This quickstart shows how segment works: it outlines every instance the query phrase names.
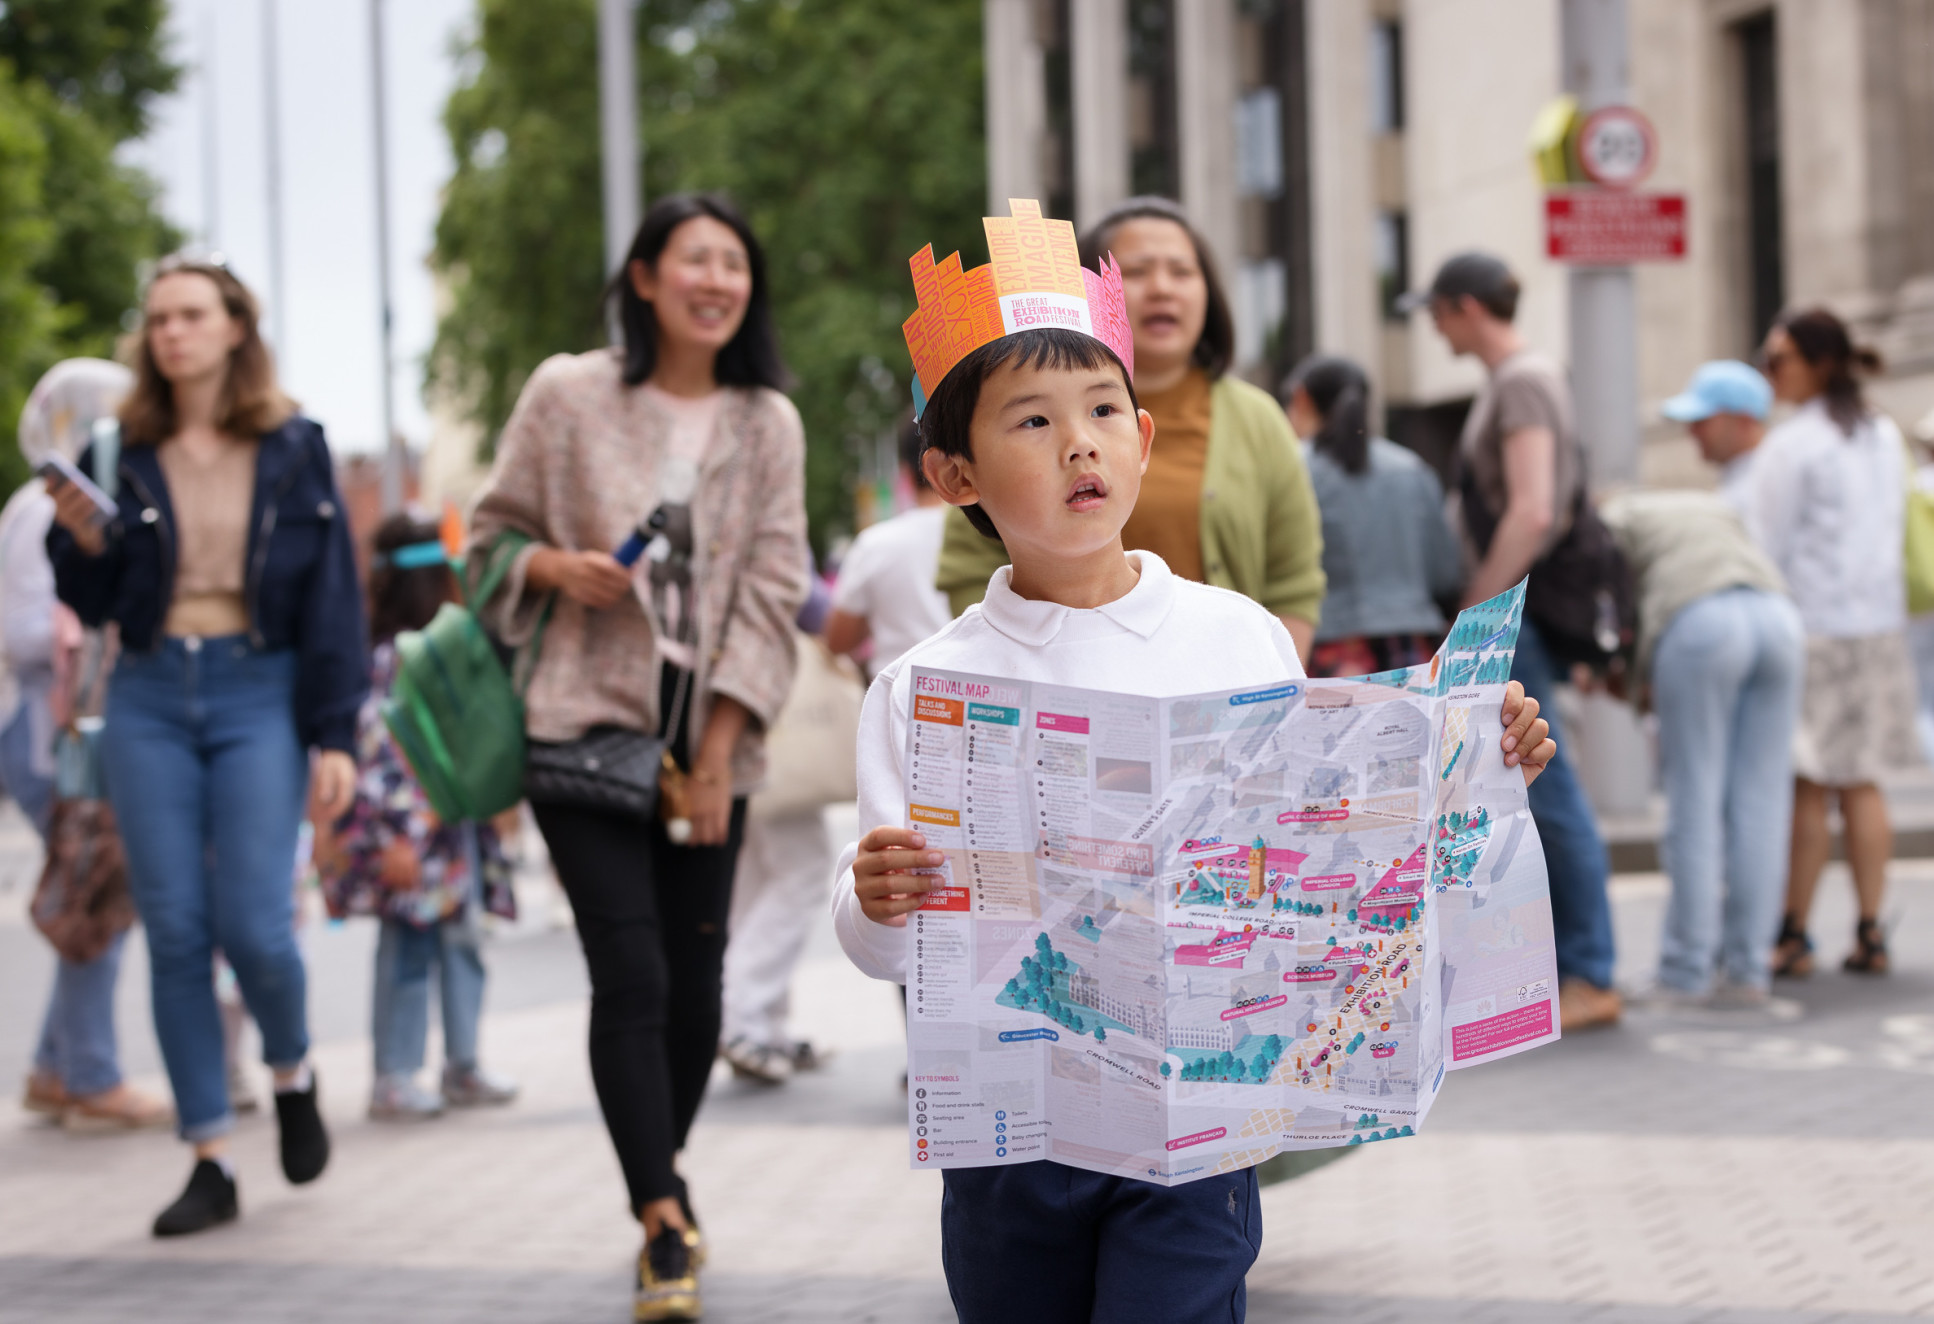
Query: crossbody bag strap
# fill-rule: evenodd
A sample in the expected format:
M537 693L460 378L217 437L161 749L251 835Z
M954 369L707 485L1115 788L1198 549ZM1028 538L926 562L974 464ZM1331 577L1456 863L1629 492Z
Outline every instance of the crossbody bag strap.
M111 670L111 648L107 630L103 628L86 630L82 646L82 677L76 690L66 729L73 732L82 718L100 716L104 709L104 693L107 677Z
M697 639L679 641L687 644L693 652L694 668L684 671L676 688L672 710L661 722L661 733L668 749L675 743L689 688L698 661ZM727 508L736 490L737 479L744 469L744 454L746 446L743 416L734 431L736 444L725 479ZM747 550L742 551L733 571L726 608L720 627L721 650L725 631L729 626L736 607L740 578L750 555L748 539ZM694 636L697 632L697 611L693 610L686 612Z
M111 501L118 499L119 479L119 462L122 446L122 431L118 418L110 416L96 420L91 430L94 453L94 482Z
M110 671L113 651L106 628L86 631L82 647L82 675L75 692L67 729L73 731L80 718L101 715L106 681ZM122 449L122 431L119 419L111 415L96 420L91 427L93 480L111 502L117 499L120 485L119 463Z

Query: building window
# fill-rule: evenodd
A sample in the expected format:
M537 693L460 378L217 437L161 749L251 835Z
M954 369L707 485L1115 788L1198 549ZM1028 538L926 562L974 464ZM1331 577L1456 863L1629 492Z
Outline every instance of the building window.
M1130 0L1128 12L1131 185L1134 194L1179 198L1180 184L1175 58L1175 0Z
M1784 304L1782 241L1777 38L1774 12L1764 12L1735 26L1739 46L1745 158L1748 283L1754 343L1761 341Z
M1268 102L1276 113L1274 186L1261 209L1265 233L1258 248L1276 260L1254 278L1273 281L1273 297L1258 294L1263 353L1273 378L1314 350L1314 306L1310 222L1306 20L1304 0L1277 0L1255 24L1253 38L1260 47L1260 86L1271 92Z
M1282 117L1281 95L1276 87L1264 86L1246 91L1236 106L1236 151L1239 194L1244 197L1275 198L1281 194L1283 186Z
M1384 210L1377 213L1374 236L1374 258L1379 290L1379 304L1385 321L1401 322L1406 320L1397 307L1397 300L1409 289L1410 273L1408 261L1407 214L1400 210Z
M1402 26L1396 20L1379 20L1372 23L1370 38L1369 88L1370 96L1370 124L1373 132L1380 135L1401 132L1404 126Z
M1045 215L1067 219L1074 215L1073 108L1069 0L1048 0L1036 10L1039 35L1044 54L1044 84L1047 134L1044 144L1043 177Z

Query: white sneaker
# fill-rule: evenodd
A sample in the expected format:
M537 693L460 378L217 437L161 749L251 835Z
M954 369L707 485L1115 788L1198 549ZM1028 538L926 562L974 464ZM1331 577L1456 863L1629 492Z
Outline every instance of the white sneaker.
M418 1086L412 1074L395 1073L378 1077L373 1088L368 1113L370 1120L393 1121L422 1121L440 1116L444 1110L444 1101L441 1096Z
M824 1067L834 1054L834 1050L817 1046L810 1041L800 1040L792 1043L787 1051L793 1073L816 1071Z
M1639 1010L1681 1012L1704 1009L1709 1006L1709 993L1689 991L1656 981L1626 994L1627 1005Z
M794 1061L789 1048L758 1044L743 1037L735 1037L721 1047L720 1054L730 1065L736 1076L768 1085L783 1085L793 1073Z
M518 1096L520 1086L516 1081L486 1071L479 1067L462 1068L446 1064L442 1078L443 1100L451 1107L475 1107L507 1104Z
M1758 985L1722 980L1713 989L1706 999L1706 1006L1716 1010L1765 1010L1774 1002L1768 988Z

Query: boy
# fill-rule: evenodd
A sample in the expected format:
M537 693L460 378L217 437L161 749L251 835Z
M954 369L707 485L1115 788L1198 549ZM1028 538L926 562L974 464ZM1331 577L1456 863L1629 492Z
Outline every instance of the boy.
M861 823L875 825L842 857L854 880L834 897L835 930L854 964L876 978L905 981L905 916L919 907L942 859L907 822L902 767L913 665L1159 696L1255 686L1304 675L1292 641L1278 618L1234 592L1180 580L1151 552L1125 553L1120 534L1138 494L1155 426L1136 400L1117 275L1079 272L1089 294L1070 319L1083 329L1015 329L1004 312L1011 303L1037 325L1053 295L1037 294L1039 265L1020 273L1000 260L1009 226L1047 227L1041 244L1061 241L1030 203L1014 203L1015 221L989 220L994 276L982 283L1002 300L979 344L936 356L918 313L908 327L920 388L932 386L921 420L925 473L936 492L1005 544L1012 563L994 574L985 600L882 671L869 693L857 745ZM1197 1321L1242 1319L1245 1276L1261 1243L1258 1191L1253 1169L1170 1187L1039 1162L944 1171L943 1262L954 1304L963 1324L1025 1317L1040 1321ZM1535 705L1513 684L1505 707L1507 761L1532 779L1555 752ZM929 253L915 260L916 279L932 270Z

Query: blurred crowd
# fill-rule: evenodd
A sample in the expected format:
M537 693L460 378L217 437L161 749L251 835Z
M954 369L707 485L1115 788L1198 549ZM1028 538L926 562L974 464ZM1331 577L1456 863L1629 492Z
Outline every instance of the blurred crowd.
M352 530L321 429L280 392L250 292L215 258L164 262L149 285L130 364L62 363L32 393L19 435L39 474L0 512L0 777L48 846L33 915L60 955L23 1102L75 1129L172 1125L194 1153L187 1186L154 1219L156 1236L191 1234L239 1216L239 1185L227 1137L253 1099L236 1040L244 1011L257 1025L289 1182L320 1177L331 1152L310 1045L292 875L314 870L330 915L374 919L372 1118L403 1121L515 1100L518 1086L480 1061L486 917L515 915L508 847L525 810L452 813L397 718L421 703L418 640L476 636L509 661L532 816L571 909L590 976L592 1078L646 1244L639 1273L672 1318L706 1251L693 1196L676 1166L718 1057L743 1079L777 1087L826 1056L789 1017L792 974L833 882L824 808L854 798L852 747L866 680L978 601L1005 550L927 487L918 426L902 427L894 512L815 565L806 536L803 435L776 336L759 239L727 200L681 194L653 205L608 293L621 343L544 362L525 385L463 532L417 510ZM1556 727L1560 686L1603 690L1656 715L1669 903L1655 981L1615 988L1607 853L1569 742L1529 792L1549 871L1566 1031L1615 1022L1627 998L1717 1008L1762 1006L1774 977L1805 977L1817 960L1808 917L1838 809L1860 910L1845 969L1884 974L1883 896L1891 842L1882 778L1919 757L1907 612L1915 467L1899 431L1861 392L1874 361L1824 309L1791 312L1769 331L1756 363L1707 363L1666 407L1713 469L1712 491L1594 492L1563 366L1517 332L1518 280L1496 257L1463 253L1406 302L1486 372L1447 474L1378 432L1374 385L1360 364L1321 355L1297 364L1273 395L1234 374L1231 304L1201 235L1175 203L1139 197L1081 236L1083 258L1120 263L1134 340L1134 388L1156 426L1147 482L1123 538L1186 577L1242 593L1282 619L1312 675L1361 675L1427 660L1457 610L1530 581L1513 673ZM112 997L125 935L138 915L149 943L153 1013L173 1101L129 1087L118 1067ZM423 1080L434 981L444 1061Z

